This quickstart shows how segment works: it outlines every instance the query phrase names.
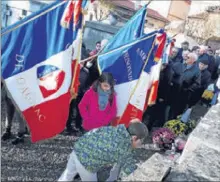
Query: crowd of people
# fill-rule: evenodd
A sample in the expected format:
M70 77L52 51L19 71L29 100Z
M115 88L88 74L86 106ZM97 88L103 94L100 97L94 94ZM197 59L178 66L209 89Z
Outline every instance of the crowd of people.
M165 122L176 118L180 115L184 113L188 108L192 108L196 104L201 101L201 97L204 91L207 89L208 85L213 84L217 81L220 69L220 59L219 54L214 55L212 49L206 46L194 46L190 51L189 47L189 43L185 41L182 43L182 47L180 48L173 47L167 64L163 64L160 76L159 86L158 93L158 98L156 104L148 108L144 116L149 118L148 127L150 129L154 126L161 127Z

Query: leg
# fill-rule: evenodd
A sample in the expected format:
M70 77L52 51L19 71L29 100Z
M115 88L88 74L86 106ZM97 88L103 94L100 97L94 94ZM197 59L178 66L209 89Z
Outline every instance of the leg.
M75 113L74 112L76 103L76 99L73 99L70 104L69 113L68 119L66 125L67 131L71 133L73 132L73 130L72 125L71 125L74 119Z
M81 179L81 181L94 181L94 182L98 181L97 177L97 173L93 173L85 169L85 168L80 162L77 157L77 155L75 159L76 167L77 171Z
M120 172L121 166L119 164L115 164L111 170L110 173L109 177L106 181L108 182L115 181L117 180Z
M78 105L80 102L83 96L83 94L81 95L79 95L76 100L76 113L75 124L76 128L77 128L81 130L82 130L82 125L81 127L82 123L82 119L79 111Z
M11 136L11 129L13 117L15 112L15 108L11 100L11 99L6 96L5 95L6 109L6 120L5 124L6 130L4 134L2 136L2 140L6 140L10 138Z
M11 143L15 145L19 143L23 143L24 141L24 135L26 132L26 123L22 116L20 115L22 114L17 111L16 114L18 115L16 115L18 120L19 126L19 130L17 134L17 137L12 141L13 142Z
M72 181L73 179L76 175L78 173L76 169L76 162L75 164L76 156L74 151L70 154L66 168L59 179L57 180L60 181Z

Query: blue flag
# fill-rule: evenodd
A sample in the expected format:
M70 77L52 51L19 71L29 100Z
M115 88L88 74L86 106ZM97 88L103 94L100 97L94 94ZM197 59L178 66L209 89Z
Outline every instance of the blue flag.
M117 80L116 84L119 84L127 82L138 79L142 70L144 64L147 58L147 55L152 46L154 40L157 33L157 31L154 31L153 33L147 34L140 38L136 40L131 42L131 43L109 52L101 55L98 58L98 63L100 71L101 72L111 72L116 80Z
M144 32L144 28L146 12L147 6L145 5L120 29L117 33L108 43L103 51L103 53L107 52L114 49L124 45L142 36Z

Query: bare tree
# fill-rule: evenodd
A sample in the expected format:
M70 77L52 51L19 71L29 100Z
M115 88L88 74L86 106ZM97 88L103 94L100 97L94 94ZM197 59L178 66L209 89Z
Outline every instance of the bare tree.
M99 0L97 2L96 0L93 4L93 10L95 18L97 21L101 21L106 20L111 12L114 8L115 6L110 2L112 1Z

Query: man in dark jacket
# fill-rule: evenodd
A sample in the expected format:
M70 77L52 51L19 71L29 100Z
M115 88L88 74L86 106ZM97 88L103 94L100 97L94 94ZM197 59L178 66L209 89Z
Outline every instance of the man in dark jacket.
M198 60L199 63L201 59L202 60L208 60L209 64L208 66L208 70L211 74L211 76L214 72L215 68L215 60L213 56L211 56L207 53L208 49L208 47L206 46L201 46L200 49L200 54Z
M199 63L199 68L201 72L201 83L200 87L197 88L193 94L191 100L191 105L194 105L200 100L203 93L206 88L207 88L211 81L211 75L209 71L208 70L208 64L209 64L208 60L204 59L205 60L201 59Z
M180 114L186 109L187 105L191 105L190 100L190 98L193 92L199 87L200 87L201 81L201 74L199 69L196 63L197 57L198 56L194 53L189 53L188 56L187 60L183 63L177 63L173 64L172 68L174 72L173 81L172 79L173 87L171 91L172 95L173 95L171 103L172 117L173 118L177 117Z
M182 57L183 52L185 51L189 51L189 42L185 41L183 43L182 41L181 47L178 52L178 53L177 57L181 59Z

